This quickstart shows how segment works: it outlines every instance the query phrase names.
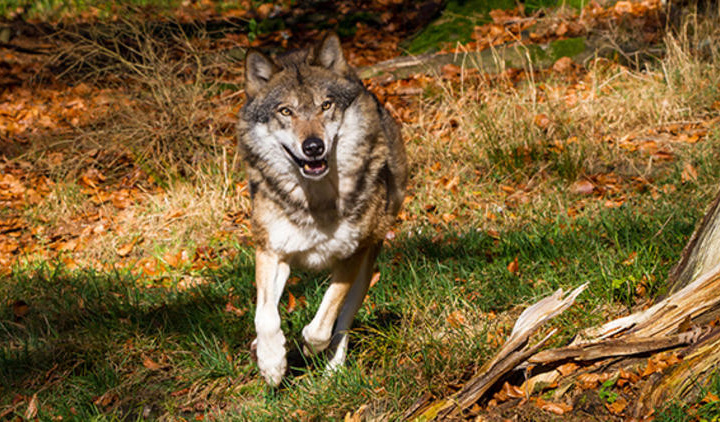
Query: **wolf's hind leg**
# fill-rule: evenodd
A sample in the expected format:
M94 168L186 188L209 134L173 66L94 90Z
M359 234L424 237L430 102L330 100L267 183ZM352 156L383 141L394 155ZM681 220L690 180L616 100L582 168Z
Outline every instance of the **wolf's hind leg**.
M381 242L369 248L362 263L355 280L342 308L334 326L331 347L333 354L327 365L327 371L333 371L344 364L346 357L349 339L348 332L357 313L367 293L372 276L375 262L381 247Z
M332 281L324 296L316 314L311 322L304 328L302 332L305 343L304 352L307 355L318 353L326 349L330 344L334 324L349 294L353 289L358 275L369 252L369 248L362 248L349 257L334 265Z
M256 253L256 267L257 305L255 319L257 338L253 344L256 349L258 366L261 373L269 385L278 386L286 370L285 343L285 338L281 330L280 317L277 307L290 271L288 264L281 261L278 256L271 252L258 249Z

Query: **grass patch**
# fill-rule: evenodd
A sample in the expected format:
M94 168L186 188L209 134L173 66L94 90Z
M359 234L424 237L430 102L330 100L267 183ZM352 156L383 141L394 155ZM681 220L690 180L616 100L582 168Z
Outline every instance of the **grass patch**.
M74 179L86 169L54 171L55 190L26 215L53 224L72 221L79 214L103 213L113 231L105 233L90 232L86 248L72 254L124 265L74 270L54 262L18 267L0 286L0 413L21 418L36 394L40 419L142 419L211 417L242 420L337 419L368 404L365 416L395 419L425 391L440 397L465 380L499 348L523 306L558 289L591 284L576 305L544 329L560 329L550 344L560 345L581 329L618 315L662 292L664 279L715 191L720 174L720 131L716 126L719 76L717 42L704 50L695 48L718 27L701 23L666 39L668 56L641 72L605 60L565 73L510 68L496 78L472 73L461 81L438 79L428 84L404 129L411 165L410 197L395 236L378 258L382 277L363 304L353 330L347 368L332 377L322 375L325 357L299 359L295 345L319 304L328 279L325 274L297 274L304 282L288 286L298 305L290 312L286 294L280 304L283 326L293 353L291 372L280 389L270 390L259 378L248 349L254 335L253 248L240 237L248 231L233 220L246 218L249 203L229 149L231 135L202 127L213 114L213 95L240 78L211 82L215 62L178 40L164 40L177 51L147 44L149 61L119 51L93 56L79 47L107 46L108 37L91 38L77 48L78 74L97 84L106 83L114 66L135 76L116 82L132 93L130 106L118 110L119 119L82 128L82 139L101 146L131 144L129 167L157 177L135 201L118 207L93 203ZM196 268L191 260L157 276L135 271L145 259L167 262L183 249L212 255L212 265ZM128 257L119 260L117 250L132 239L139 239ZM574 190L576 181L591 181L592 192ZM97 160L92 164L105 171L114 160ZM694 143L681 137L687 130L697 130ZM674 415L685 408L680 404L666 410ZM123 176L108 174L108 186ZM696 177L687 176L687 165L696 170ZM516 259L518 271L507 270Z
M253 337L252 310L253 298L251 249L242 249L235 261L203 274L204 284L186 290L149 285L126 272L111 274L43 268L17 273L0 286L0 294L12 302L21 300L29 305L29 313L17 318L11 305L0 309L0 366L1 406L10 406L15 394L32 395L40 384L47 386L37 394L42 416L135 418L141 415L201 414L214 411L227 417L271 419L294 414L300 418L337 417L368 403L377 414L397 415L425 390L441 394L447 384L461 379L468 369L480 365L497 348L512 324L510 318L498 317L557 288L568 288L590 281L590 294L582 295L578 308L552 325L563 332L553 341L560 344L579 328L599 322L609 303L631 306L638 297L634 289L608 289L614 280L662 280L692 230L706 196L697 196L692 189L682 189L672 201L655 202L648 195L619 209L601 210L592 218L571 218L560 215L539 216L516 230L503 231L497 240L480 231L448 232L439 240L432 230L404 232L380 256L381 279L364 304L353 332L349 366L342 373L327 379L321 375L322 361L295 364L297 368L281 390L270 393L258 378L247 348ZM302 275L306 281L289 289L297 297L307 297L307 305L282 316L289 341L299 341L301 328L309 321L320 300L325 277ZM521 270L514 275L505 268L517 256ZM227 301L245 312L242 316L226 311ZM641 213L654 203L654 214ZM637 256L630 265L626 261L633 253Z
M474 26L488 22L488 12L495 9L509 9L515 6L515 2L500 0L487 1L483 0L452 0L447 2L440 17L423 29L407 43L407 49L410 54L418 54L438 49L442 45L461 43L466 43L470 41Z

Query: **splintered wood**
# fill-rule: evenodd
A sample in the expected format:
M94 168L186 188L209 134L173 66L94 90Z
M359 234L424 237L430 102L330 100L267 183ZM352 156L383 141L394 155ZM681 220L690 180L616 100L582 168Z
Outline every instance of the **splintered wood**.
M521 388L529 397L539 385L557 385L561 396L573 384L592 378L604 382L611 376L603 371L610 363L620 375L634 374L630 367L639 355L653 355L641 376L656 375L647 378L632 404L624 401L608 410L628 417L641 418L672 397L692 399L703 393L708 378L720 364L720 327L717 321L720 311L720 192L684 249L680 261L672 271L669 280L671 294L648 308L583 331L567 346L542 351L538 351L555 332L533 345L527 344L529 338L547 321L567 309L588 285L582 285L566 296L561 290L529 307L519 317L508 340L492 360L488 362L456 393L433 403L417 406L413 412L405 412L408 419L440 420L462 417L465 410L478 403L490 389L512 371L526 368L526 375L531 375ZM654 358L664 364L650 368ZM543 372L531 373L533 368L543 368ZM584 367L584 373L576 375L579 367ZM655 353L673 350L671 355Z
M444 399L432 406L421 415L427 419L452 417L473 404L489 390L501 377L524 361L546 343L555 332L553 331L533 346L527 345L528 338L539 329L545 322L561 313L574 303L577 296L586 288L588 284L584 284L566 295L561 288L550 296L543 299L526 309L520 316L516 322L509 338L495 357L481 368L476 376L466 384L463 388L450 398Z

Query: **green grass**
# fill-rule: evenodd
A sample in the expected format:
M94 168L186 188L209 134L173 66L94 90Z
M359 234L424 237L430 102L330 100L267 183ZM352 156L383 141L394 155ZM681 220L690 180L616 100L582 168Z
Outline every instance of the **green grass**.
M696 421L694 420L707 421L717 421L720 417L720 401L714 401L702 402L703 396L708 393L720 396L720 372L715 371L709 380L709 384L702 389L700 395L695 403L687 403L674 399L660 410L655 416L655 420L659 422Z
M67 420L155 418L165 414L189 417L207 412L253 420L277 420L294 414L303 418L338 418L364 404L371 404L374 413L388 413L393 419L425 391L441 394L448 382L461 380L468 370L482 363L497 347L488 334L501 327L506 334L510 325L489 318L546 295L558 287L570 288L589 281L590 291L581 296L579 304L552 324L562 331L552 342L561 343L579 329L599 322L604 314L598 310L608 305L630 306L637 298L631 284L639 280L662 280L677 257L709 197L682 185L676 197L655 201L643 194L618 209L601 209L575 219L562 215L542 215L494 238L471 227L461 232L444 231L440 240L433 226L402 233L380 256L381 280L371 291L356 321L348 366L340 375L327 378L322 375L323 359L291 361L294 368L280 390L270 390L259 380L247 348L254 335L253 314L252 250L241 248L234 262L225 262L221 269L201 274L208 282L187 291L152 286L125 273L73 272L45 267L16 272L0 285L5 304L0 310L0 407L6 408L18 394L28 396L38 392L41 419L60 415ZM297 297L307 297L307 304L288 315L282 304L283 328L291 344L300 340L300 332L318 305L327 280L324 275L300 274L304 282L288 288ZM20 299L29 304L29 313L18 319L9 305ZM224 311L227 301L247 312L240 317ZM518 256L520 273L511 275L506 265ZM455 311L465 316L461 325L449 323L448 316ZM633 253L638 254L632 264L622 263ZM146 358L159 365L155 369L144 364ZM25 404L14 412L21 416Z

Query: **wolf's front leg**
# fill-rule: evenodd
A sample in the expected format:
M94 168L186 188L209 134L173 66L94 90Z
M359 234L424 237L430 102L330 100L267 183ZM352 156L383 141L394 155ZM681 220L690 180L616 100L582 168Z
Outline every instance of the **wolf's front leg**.
M346 259L341 261L334 266L332 282L325 294L314 318L302 331L305 342L305 355L317 353L327 348L330 344L334 324L359 273L370 252L369 248L362 248ZM361 302L367 289L363 288L355 294L361 295L360 299L353 299Z
M288 264L284 262L273 252L257 248L256 255L256 269L257 303L255 322L257 336L256 343L257 359L260 372L269 385L276 386L280 383L286 370L286 361L285 338L281 330L280 317L278 310L278 304L290 271Z

